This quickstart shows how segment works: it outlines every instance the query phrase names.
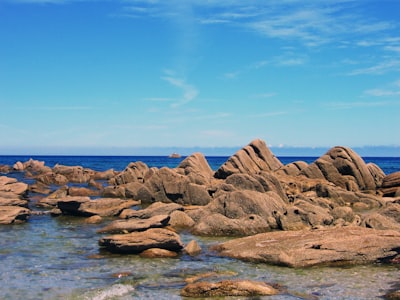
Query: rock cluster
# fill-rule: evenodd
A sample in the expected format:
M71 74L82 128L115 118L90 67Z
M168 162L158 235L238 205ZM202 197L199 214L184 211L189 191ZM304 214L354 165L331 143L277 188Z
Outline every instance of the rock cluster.
M245 260L297 267L320 265L362 264L380 261L393 263L400 261L400 172L387 175L375 164L367 164L351 149L344 147L334 147L311 164L300 161L283 165L262 140L257 139L238 151L214 172L202 154L195 153L187 157L175 168L151 168L142 162L133 162L120 172L112 170L98 172L78 166L55 165L52 169L37 161L17 162L13 167L1 166L1 172L22 172L34 182L28 185L6 176L0 176L0 224L25 222L34 207L50 209L54 215L63 214L85 217L88 223L104 222L104 218L119 217L98 230L98 234L112 234L99 238L99 246L111 252L139 254L144 257L174 257L181 253L197 255L203 250L193 241L185 246L180 239L179 232L186 231L202 236L223 236L244 237L217 245L214 249L221 255ZM238 295L252 295L276 292L268 285L245 282L222 281L218 283L196 283L185 288L182 292L182 296L215 296Z
M31 212L28 208L28 201L26 198L26 194L28 190L28 185L24 183L16 181L16 179L5 176L0 176L0 224L9 224L20 223L26 221L29 217Z

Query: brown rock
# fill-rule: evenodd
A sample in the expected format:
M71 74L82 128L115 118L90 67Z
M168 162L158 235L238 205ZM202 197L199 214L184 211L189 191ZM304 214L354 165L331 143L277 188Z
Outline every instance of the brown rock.
M67 178L69 182L78 183L87 183L91 178L94 175L95 171L85 168L81 166L69 166L59 165L57 164L53 169L54 173L63 175Z
M126 220L117 220L112 222L108 225L101 229L96 232L100 233L123 233L137 231L144 231L151 228L161 228L167 226L170 219L169 215L159 215L146 219L141 219L133 218Z
M331 149L306 168L302 170L301 174L303 174L310 178L323 178L333 183L338 186L351 191L364 190L375 190L377 186L375 180L366 164L361 157L349 148L337 146Z
M26 208L17 206L0 206L0 224L16 224L24 222L29 218L30 214L30 210Z
M159 248L177 252L181 250L183 246L179 236L175 233L169 230L160 228L155 228L140 232L131 232L133 233L115 235L104 237L99 240L99 245L111 252L122 253L140 253L151 248Z
M145 179L146 176L149 171L149 167L144 163L140 161L136 162L133 162L128 165L125 169L113 178L112 179L111 178L109 183L115 185L120 185L132 182L137 182L144 183Z
M85 196L83 197L99 196L100 194L100 192L101 191L88 188L82 187L69 187L68 190L68 195L71 196Z
M82 216L90 216L94 215L105 216L115 216L120 214L122 210L140 204L140 202L132 200L127 200L112 198L101 198L93 200L87 197L67 197L62 199L58 199L57 206L61 210L63 214Z
M27 192L28 188L27 184L22 182L18 182L16 179L4 176L0 176L0 192L12 193L13 194L18 195L22 195Z
M279 291L271 286L263 282L252 281L246 280L226 280L214 283L210 282L201 282L191 283L184 287L181 291L181 296L186 297L215 297L238 296L244 296L248 297L253 296L260 296L275 295L279 293Z
M346 265L365 264L380 261L387 261L399 254L400 244L400 232L391 230L377 230L359 227L339 227L326 229L309 231L310 230L300 231L270 232L233 240L226 242L214 247L221 255L253 262L274 264L292 267L307 267L319 265Z
M137 210L131 210L127 209L121 214L121 218L138 218L147 219L155 216L162 215L169 215L173 212L177 210L183 211L183 206L180 205L175 203L169 203L155 202L149 206L145 209Z
M258 139L253 141L248 145L237 152L232 156L215 172L214 176L215 178L224 179L233 174L240 173L255 174L261 171L273 171L278 169L283 166L282 164L270 150L267 146L264 141Z
M183 230L192 228L195 224L194 220L187 214L184 212L179 210L175 210L170 214L170 218L169 225L176 230Z
M97 171L92 175L92 179L95 180L108 180L114 177L119 173L113 170L114 169L110 169L102 172L100 172Z
M28 200L24 199L16 198L9 198L1 197L0 195L0 206L16 206L27 207L28 205Z
M200 254L202 250L198 243L194 240L191 240L184 248L184 252L191 256L196 256Z
M59 200L64 198L67 197L68 193L68 187L66 186L62 186L64 187L61 187L57 190L52 193L48 196L39 200L39 201L37 204L37 206L42 207L56 207Z
M400 196L400 172L397 172L390 174L383 178L382 184L381 186L381 190L384 196L391 197Z
M191 182L200 185L209 184L214 173L212 170L203 154L199 153L195 153L185 158L179 165L178 168L183 170L184 175L188 176Z
M94 215L90 217L88 217L85 221L85 223L90 224L97 224L102 222L103 220L104 219L100 216L98 215Z
M272 192L261 193L254 191L248 190L246 191L237 191L222 193L206 206L202 209L192 212L189 215L195 220L196 224L192 230L193 233L200 235L210 235L214 236L229 235L247 235L269 231L278 227L276 220L274 216L278 213L284 213L287 205L276 193Z
M153 248L145 250L139 254L140 257L145 258L173 258L178 256L177 252L164 249L156 248Z
M53 184L58 185L64 185L68 183L68 181L67 177L61 174L57 174L53 172L49 172L47 173L46 173L36 176L36 179L37 181L47 185Z
M107 186L103 189L102 193L102 197L109 198L125 198L126 196L126 194L125 187L121 186Z
M308 167L308 165L306 162L302 161L295 161L297 162L290 163L286 165L275 171L277 174L281 174L293 176L296 176L300 174L302 170Z

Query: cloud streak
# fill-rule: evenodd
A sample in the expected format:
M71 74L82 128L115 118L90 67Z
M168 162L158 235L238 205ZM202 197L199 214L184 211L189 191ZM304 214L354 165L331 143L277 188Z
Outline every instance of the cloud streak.
M172 86L177 88L181 90L182 94L182 97L175 102L171 104L171 107L178 107L188 103L194 100L199 94L199 92L196 87L191 84L187 83L186 80L175 76L170 72L168 72L167 76L165 76L161 77L161 78Z

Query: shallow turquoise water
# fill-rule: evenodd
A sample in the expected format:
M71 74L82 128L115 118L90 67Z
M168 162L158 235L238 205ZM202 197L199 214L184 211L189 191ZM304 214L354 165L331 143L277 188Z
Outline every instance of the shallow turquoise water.
M215 272L218 276L209 278L209 280L218 280L236 278L258 280L281 285L287 288L288 292L282 295L263 298L268 299L376 299L392 287L394 282L400 282L400 270L395 266L363 266L348 268L326 268L294 269L243 262L214 256L207 248L216 242L216 239L194 237L187 234L181 234L184 244L195 238L205 251L199 256L194 258L184 255L176 259L143 259L135 255L116 255L100 251L97 243L100 235L94 232L102 225L85 224L81 218L65 217L53 218L49 216L35 216L26 224L0 227L0 258L1 264L0 283L1 299L180 299L179 292L184 285L187 277L206 273Z

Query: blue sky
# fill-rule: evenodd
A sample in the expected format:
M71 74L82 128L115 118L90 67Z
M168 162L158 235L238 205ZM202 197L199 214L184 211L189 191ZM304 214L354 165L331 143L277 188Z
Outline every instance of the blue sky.
M15 151L58 152L67 149L84 149L90 154L98 149L108 149L110 155L116 149L164 147L240 147L259 137L273 147L331 147L337 145L356 147L367 145L400 145L399 117L400 109L400 1L339 0L309 1L285 0L253 1L225 0L188 0L184 1L130 0L99 1L94 0L0 0L0 152Z

